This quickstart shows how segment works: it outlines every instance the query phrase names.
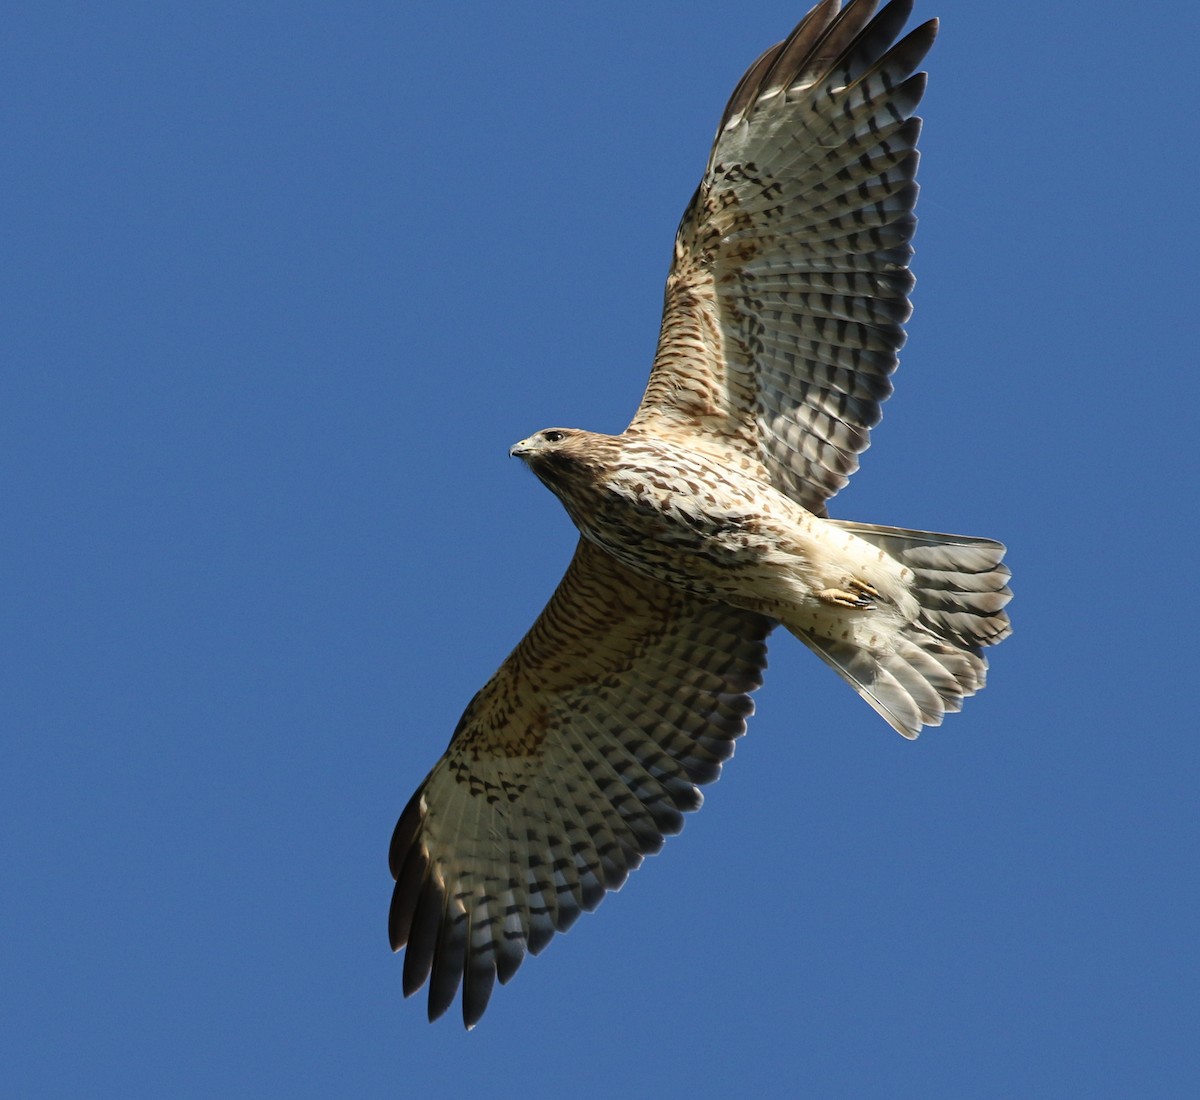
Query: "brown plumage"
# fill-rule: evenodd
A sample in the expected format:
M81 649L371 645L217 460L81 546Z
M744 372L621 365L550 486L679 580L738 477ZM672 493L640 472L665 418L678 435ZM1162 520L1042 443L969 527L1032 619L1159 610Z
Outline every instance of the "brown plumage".
M828 519L825 504L847 481L888 396L907 317L919 122L913 115L926 79L915 73L937 30L931 21L896 42L912 4L825 1L747 71L725 110L707 170L678 230L658 349L644 399L626 432L616 437L567 428L540 431L512 448L561 500L582 536L565 578L528 634L468 706L444 755L404 810L393 838L390 863L396 880L389 925L393 949L405 947L404 994L429 983L429 1017L444 1013L461 985L464 1021L471 1027L484 1011L493 987L625 879L702 800L696 785L714 780L744 729L765 663L765 638L778 622L806 642L899 732L912 738L985 684L983 649L1007 636L1008 575L999 542Z

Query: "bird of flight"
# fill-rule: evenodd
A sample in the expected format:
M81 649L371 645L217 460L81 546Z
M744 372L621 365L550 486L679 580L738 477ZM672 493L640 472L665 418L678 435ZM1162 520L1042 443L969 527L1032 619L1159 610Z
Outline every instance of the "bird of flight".
M714 781L745 727L765 663L766 637L778 624L806 643L902 735L912 738L985 685L984 648L1008 636L1008 573L997 541L829 519L825 503L847 482L888 397L908 315L920 121L914 114L927 80L916 70L934 40L936 20L900 36L912 3L824 0L746 72L726 107L703 178L677 231L658 347L643 400L628 428L616 437L568 427L541 430L511 448L563 504L582 536L565 575L533 627L465 710L447 749L401 813L389 857L396 883L388 922L392 948L405 948L404 995L429 982L429 1018L445 1013L461 985L464 1024L478 1022L494 987L623 881L703 801L696 785Z

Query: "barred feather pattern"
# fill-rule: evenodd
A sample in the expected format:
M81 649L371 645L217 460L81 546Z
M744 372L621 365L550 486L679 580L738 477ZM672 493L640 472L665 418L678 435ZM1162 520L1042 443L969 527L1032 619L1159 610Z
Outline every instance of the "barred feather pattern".
M903 567L909 580L908 591L917 603L917 616L886 635L886 645L872 646L868 639L877 626L869 616L847 635L844 622L828 615L812 617L802 625L785 620L785 625L843 678L902 735L915 739L923 727L941 725L945 714L960 711L964 700L985 687L988 664L982 650L1003 640L1012 632L1005 608L1013 596L1008 584L1011 573L1002 560L1006 548L995 540L834 520L827 523L881 550L892 561Z
M392 949L406 948L402 983L407 996L429 981L429 1015L432 1020L448 1009L461 983L464 1022L471 1027L482 1016L495 982L511 979L527 953L536 953L584 911L590 911L683 824L683 815L703 802L697 785L714 781L745 728L766 661L764 641L774 622L760 615L693 598L634 573L582 540L565 578L528 635L467 708L446 752L405 808L394 833L389 862L396 880L389 925Z
M698 786L716 779L745 726L766 662L765 639L778 621L808 644L899 732L913 738L983 686L987 667L981 651L1009 634L1004 546L990 540L828 520L825 504L848 480L889 395L909 312L919 120L914 115L926 83L918 68L937 31L933 20L900 39L911 1L822 0L789 36L752 64L727 104L705 173L677 231L657 352L643 400L622 437L548 428L512 448L561 499L583 536L560 586L529 632L466 709L447 749L400 816L389 853L395 884L388 924L392 947L405 949L402 985L407 996L428 983L429 1018L445 1013L461 986L463 1019L469 1028L479 1020L495 987L628 877L702 801Z
M651 379L629 431L668 434L717 455L756 455L771 483L817 515L856 469L891 386L909 314L919 120L913 115L925 87L925 74L914 74L937 33L933 20L894 42L911 10L910 0L896 0L873 17L874 2L852 2L843 10L832 0L817 6L786 41L764 54L735 89L718 131L706 173L680 224L665 296L664 318Z

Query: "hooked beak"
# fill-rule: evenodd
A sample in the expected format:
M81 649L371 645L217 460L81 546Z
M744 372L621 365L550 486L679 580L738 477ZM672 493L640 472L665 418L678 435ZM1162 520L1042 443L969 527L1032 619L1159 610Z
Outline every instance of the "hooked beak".
M531 454L533 450L532 440L527 438L511 446L509 452L510 457L525 458Z

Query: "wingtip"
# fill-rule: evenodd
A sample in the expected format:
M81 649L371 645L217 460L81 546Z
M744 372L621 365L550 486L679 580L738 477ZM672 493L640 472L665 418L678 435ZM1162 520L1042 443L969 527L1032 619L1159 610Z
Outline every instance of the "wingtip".
M919 43L922 58L934 44L940 29L940 21L939 17L933 17L916 27L901 40L901 44L906 43L915 45Z
M388 855L389 869L394 880L398 880L408 854L412 847L425 815L425 809L423 802L425 787L424 782L414 793L399 816L390 842Z
M462 1016L464 1028L469 1032L474 1029L484 1014L490 1000L497 972L491 966L470 971L464 979L462 998Z

